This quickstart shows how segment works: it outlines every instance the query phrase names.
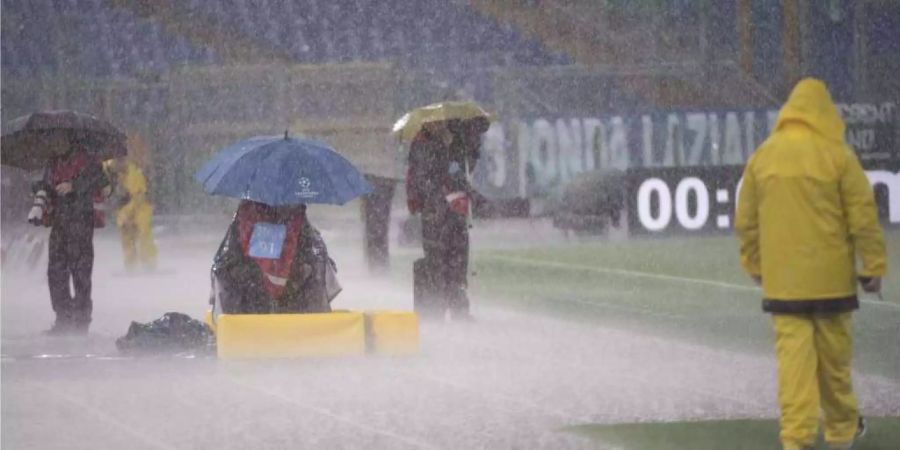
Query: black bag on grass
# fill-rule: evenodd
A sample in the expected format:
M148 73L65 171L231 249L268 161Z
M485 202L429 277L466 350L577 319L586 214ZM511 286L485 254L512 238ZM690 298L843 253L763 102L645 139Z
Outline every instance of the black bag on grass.
M116 345L119 351L126 353L174 353L208 351L213 348L213 334L207 325L184 314L175 312L165 313L161 318L145 324L132 322L126 335L116 340Z

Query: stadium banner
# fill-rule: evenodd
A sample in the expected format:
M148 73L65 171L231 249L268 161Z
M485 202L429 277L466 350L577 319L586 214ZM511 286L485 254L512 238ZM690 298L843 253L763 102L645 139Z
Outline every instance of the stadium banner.
M656 178L665 182L672 196L672 218L667 223L661 215L647 229L640 221L632 224L649 231L665 222L665 230L673 227L694 230L702 215L686 221L689 226L683 227L675 214L680 210L682 219L707 211L709 215L697 230L728 229L718 217L733 212L737 172L772 130L779 111L771 110L666 111L641 114L588 117L545 117L523 118L494 123L485 135L482 155L474 174L476 186L486 196L497 199L526 198L532 200L546 199L555 195L578 174L592 170L618 169L628 173L628 195L634 208L639 208L638 195L644 180ZM893 223L900 223L900 207L889 208L888 198L900 203L900 190L895 179L900 168L900 100L876 103L840 103L837 107L847 125L846 141L855 150L873 182L880 186L878 198L882 214ZM710 209L695 211L690 203L678 207L675 198L691 198L700 189L694 180L678 189L683 179L696 178L705 185ZM661 187L643 191L642 195L649 198L662 194ZM629 207L630 221L639 220L641 210Z

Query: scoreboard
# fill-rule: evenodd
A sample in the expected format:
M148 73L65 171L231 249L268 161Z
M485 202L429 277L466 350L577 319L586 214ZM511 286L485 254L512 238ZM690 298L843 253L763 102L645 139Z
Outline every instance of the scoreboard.
M629 219L629 228L632 233L705 232L720 230L731 230L734 225L734 216L742 180L743 166L720 166L716 167L674 168L644 168L632 169L627 172L625 190L627 197L626 205ZM875 191L879 214L885 224L900 224L900 174L882 170L870 170L866 173Z

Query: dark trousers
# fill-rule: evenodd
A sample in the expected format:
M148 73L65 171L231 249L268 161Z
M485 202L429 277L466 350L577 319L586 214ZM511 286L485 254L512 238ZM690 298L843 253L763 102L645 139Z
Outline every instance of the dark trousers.
M52 306L56 314L57 323L63 325L87 326L91 320L92 307L91 290L91 281L94 256L93 241L93 214L74 220L68 220L52 227L49 239L49 248L48 281ZM70 289L70 278L74 289L74 297Z
M389 232L391 205L394 193L396 182L390 179L366 175L366 179L372 184L374 191L362 199L362 209L365 225L365 255L370 270L382 270L388 267L389 257Z
M425 269L428 273L427 278L432 285L433 294L437 297L435 302L440 308L440 312L447 308L454 312L469 313L469 300L466 292L469 249L468 225L464 216L449 212L441 214L422 213L422 231Z

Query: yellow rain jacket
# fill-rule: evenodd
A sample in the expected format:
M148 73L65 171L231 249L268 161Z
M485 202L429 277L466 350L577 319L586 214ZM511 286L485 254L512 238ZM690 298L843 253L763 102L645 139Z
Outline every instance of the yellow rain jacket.
M153 207L147 198L147 190L146 181L141 169L131 161L127 161L124 167L116 175L116 187L125 202L120 204L116 216L116 224L119 229L126 267L131 268L135 266L139 259L146 267L151 268L155 266L157 257L157 250L153 240L151 227ZM111 171L109 161L104 166Z
M857 308L856 287L858 276L882 276L885 272L885 248L871 186L854 152L844 142L845 126L823 82L806 78L796 86L780 112L773 132L751 157L746 167L736 213L736 229L739 241L742 267L751 275L761 276L764 299L763 309L772 312L802 312L847 311ZM856 268L856 257L862 265Z
M126 222L132 217L136 215L136 210L148 203L146 197L146 182L142 171L133 163L129 161L125 163L125 168L117 175L118 187L123 190L123 194L127 195L128 201L119 211L118 216L122 218L116 220L119 222ZM119 223L120 227L123 224Z
M123 168L112 176L116 184L115 188L124 201L120 206L117 216L117 225L120 227L127 222L133 221L136 216L140 215L139 210L144 208L149 205L146 195L147 191L146 182L143 172L137 165L127 160ZM103 168L108 174L112 174L112 160L103 162Z

